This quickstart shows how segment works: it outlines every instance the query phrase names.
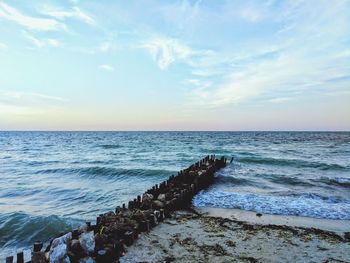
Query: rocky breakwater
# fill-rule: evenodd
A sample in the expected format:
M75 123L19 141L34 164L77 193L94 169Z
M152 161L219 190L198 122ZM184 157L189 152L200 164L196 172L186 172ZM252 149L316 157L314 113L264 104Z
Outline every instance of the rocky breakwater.
M226 165L227 160L223 157L216 159L215 156L208 156L186 169L180 171L176 176L170 176L168 180L154 186L148 190L141 196L140 195L126 205L118 206L115 210L104 214L100 214L96 219L96 224L92 224L88 222L79 228L72 231L66 234L62 234L48 242L47 248L43 251L43 243L39 241L34 244L31 260L30 262L36 263L77 262L81 263L86 262L98 262L107 263L118 262L120 258L126 253L126 246L131 246L138 237L140 233L149 231L167 217L171 217L173 212L190 206L193 196L201 190L209 186L214 181L214 173ZM23 252L17 254L17 263L24 263ZM6 259L6 263L12 263L15 257L11 256Z

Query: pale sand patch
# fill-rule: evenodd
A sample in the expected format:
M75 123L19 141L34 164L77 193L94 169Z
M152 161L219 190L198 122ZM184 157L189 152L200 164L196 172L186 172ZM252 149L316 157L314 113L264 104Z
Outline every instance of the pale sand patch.
M191 211L179 211L171 219L167 219L146 234L142 234L132 247L127 248L127 255L120 259L120 263L135 262L257 262L350 262L350 242L344 239L344 235L310 228L293 227L272 225L262 225L246 223L240 221L199 215Z

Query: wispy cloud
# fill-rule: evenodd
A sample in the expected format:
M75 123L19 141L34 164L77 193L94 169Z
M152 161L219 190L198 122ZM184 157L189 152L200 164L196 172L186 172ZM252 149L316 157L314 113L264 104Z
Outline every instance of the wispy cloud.
M12 91L4 90L0 90L0 115L3 117L8 115L15 116L27 116L32 115L34 116L44 114L46 111L62 106L62 103L66 103L68 100L62 97L54 96L49 95L40 93L32 92Z
M139 47L146 49L150 54L153 60L158 64L159 68L163 70L168 68L168 66L177 61L186 61L190 57L193 52L191 48L176 39L171 38L159 37L155 37L142 43Z
M209 81L205 81L200 79L187 79L182 83L186 84L193 85L202 89L205 89L211 86L212 84L213 83Z
M29 16L23 14L19 11L13 7L10 6L2 2L0 4L0 18L2 18L15 22L20 25L32 30L44 30L42 31L58 30L65 29L65 25L61 23L54 19L46 18L41 18Z
M94 19L89 15L85 12L84 12L79 8L74 6L71 10L67 10L59 9L52 7L46 6L42 8L41 7L40 11L42 14L56 18L56 19L64 21L66 19L76 19L91 25L95 25L96 23Z
M50 39L40 39L35 37L31 34L25 31L23 31L23 33L24 37L30 41L34 46L38 48L49 47L59 47L61 44L58 40L49 38Z
M268 102L275 103L281 103L291 100L291 98L285 97L278 97L276 98L275 98L268 100Z
M199 69L203 63L210 63L210 58L214 52L208 49L195 49L190 46L179 39L162 36L154 36L144 41L136 47L146 49L155 63L156 62L158 66L161 70L165 70L171 65L175 63L184 63L192 68Z
M99 66L99 68L105 71L111 72L114 71L114 67L108 64L103 64Z
M347 53L342 42L350 41L348 22L350 18L346 14L346 2L338 1L336 6L323 1L317 9L313 4L306 4L291 2L284 5L280 15L275 18L283 27L289 30L276 31L276 35L269 36L270 45L276 46L271 52L265 52L263 47L255 45L255 50L249 52L249 47L245 51L233 52L229 55L217 53L216 61L220 61L220 57L226 57L222 64L227 69L222 78L217 80L210 90L202 90L195 87L189 94L189 99L192 104L213 107L220 107L251 100L265 94L276 95L269 101L276 103L288 100L300 93L313 91L321 93L331 89L336 90L349 89L345 81L337 83L331 80L346 75L350 70ZM203 67L192 71L195 76L205 78L210 76L211 67ZM220 63L214 67L219 68ZM209 57L205 59L213 59Z
M98 48L98 52L99 51L103 53L114 52L124 49L122 48L126 48L121 45L122 44L117 44L115 41L111 40L107 41L105 41L99 44Z
M51 101L62 102L67 102L67 99L57 96L53 96L45 94L34 92L11 91L6 90L0 90L0 102L15 103L13 104L32 101L48 101L53 102Z
M299 92L304 92L311 89L321 91L325 86L329 88L336 85L327 82L329 78L333 77L341 72L341 70L343 74L347 73L341 69L335 72L331 72L328 66L334 63L331 58L324 58L324 60L313 61L304 54L286 53L274 59L271 59L246 65L245 67L230 74L226 82L217 86L209 92L206 91L199 96L198 90L196 88L189 97L193 100L193 94L198 96L194 101L199 105L206 105L212 107L219 107L231 104L238 103L266 94L274 94L277 96L282 93L288 96L293 96ZM282 102L280 97L270 100L270 102ZM284 97L283 100L286 101L290 97Z

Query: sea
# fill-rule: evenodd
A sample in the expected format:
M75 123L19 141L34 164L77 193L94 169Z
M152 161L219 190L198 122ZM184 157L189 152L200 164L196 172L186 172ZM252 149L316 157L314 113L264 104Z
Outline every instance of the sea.
M94 221L98 215L129 201L155 184L164 180L207 155L225 156L229 161L227 167L216 173L214 185L196 195L193 200L193 207L212 207L252 211L256 213L335 220L350 220L350 132L38 132L1 131L0 136L0 262L9 255L23 250L27 251L36 240L46 241L51 237L76 227L87 221Z

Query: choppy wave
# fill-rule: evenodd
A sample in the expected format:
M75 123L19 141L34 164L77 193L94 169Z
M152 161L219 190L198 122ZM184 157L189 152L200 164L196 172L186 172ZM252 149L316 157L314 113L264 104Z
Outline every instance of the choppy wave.
M53 236L57 235L58 233L68 231L75 227L80 225L82 222L78 220L67 218L59 217L54 215L48 216L36 216L25 214L27 213L15 212L17 213L4 214L0 214L0 238L0 246L9 246L13 244L17 245L22 243L25 244L30 244L37 240L47 240Z
M305 179L301 176L294 175L271 174L258 174L254 177L262 178L272 183L276 183L281 185L285 185L287 186L289 185L294 186L298 186L311 187L316 186L318 185L313 183L309 180Z
M349 170L349 166L344 166L337 164L331 164L319 162L310 161L298 159L284 159L272 158L256 156L237 156L233 159L237 162L244 163L249 163L264 164L268 165L285 166L289 166L299 168L316 168L322 170Z
M289 176L278 174L257 174L252 177L238 177L234 175L221 175L216 177L216 183L228 186L230 184L236 186L256 186L260 188L268 188L267 186L261 183L262 182L256 179L263 179L268 181L272 183L283 185L301 186L310 187L317 186L316 181L314 184L309 180L303 179L302 177L294 176Z
M314 179L314 181L315 181L323 183L329 185L339 186L347 188L350 188L350 178L334 177L335 178L325 177L320 177L322 178Z
M115 144L106 144L102 145L98 145L98 147L105 149L117 149L122 147L121 145Z
M350 220L350 199L343 199L335 196L333 197L323 197L313 194L309 194L294 196L281 196L261 195L253 193L225 192L212 191L207 192L202 192L193 198L193 205L199 207L209 207L234 208L263 213L270 214L289 215L311 217L318 218L335 219Z
M105 177L116 178L133 177L131 176L140 177L156 177L168 175L172 173L172 171L166 170L139 169L129 169L115 168L100 166L91 166L93 167L70 168L65 168L45 169L36 171L36 174L71 174L85 176L92 178L103 176Z
M251 185L255 184L255 182L246 178L239 177L227 176L219 176L215 178L215 183L224 184L244 185Z

